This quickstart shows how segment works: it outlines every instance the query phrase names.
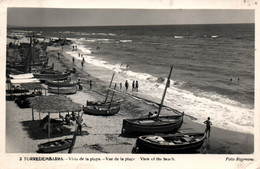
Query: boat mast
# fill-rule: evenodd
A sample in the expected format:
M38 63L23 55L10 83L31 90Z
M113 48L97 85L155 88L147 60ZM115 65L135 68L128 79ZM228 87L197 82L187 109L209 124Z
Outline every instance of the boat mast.
M164 91L162 98L161 103L159 106L158 112L156 117L156 121L157 120L160 114L163 104L167 89L170 83L170 79L172 71L173 66L171 66L170 72L168 77L166 85Z
M107 93L104 103L106 103L108 98L109 90L111 87L112 83L115 73L116 72L114 72L111 79L108 91L107 92Z
M109 107L110 108L112 103L115 91L116 87L116 84L115 84L113 93L111 99Z
M31 72L31 66L32 52L31 45L32 47L32 38L30 35L30 42L27 56L26 61L26 71Z

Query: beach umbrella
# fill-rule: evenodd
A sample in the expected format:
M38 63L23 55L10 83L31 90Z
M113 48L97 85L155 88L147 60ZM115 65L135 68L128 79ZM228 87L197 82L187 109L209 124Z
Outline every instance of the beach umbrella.
M51 95L47 96L41 96L37 97L29 98L32 109L35 109L41 113L48 113L49 117L48 122L48 138L50 138L50 115L51 113L70 112L74 111L75 112L80 112L82 108L81 105L76 103L72 102L72 100L63 95Z

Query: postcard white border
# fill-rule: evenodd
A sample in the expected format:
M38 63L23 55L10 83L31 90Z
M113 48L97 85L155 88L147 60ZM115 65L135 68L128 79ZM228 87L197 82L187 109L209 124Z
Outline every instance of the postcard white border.
M259 105L259 79L258 75L259 67L259 41L259 18L260 14L259 9L259 5L257 0L178 0L94 0L79 0L75 1L63 0L29 0L25 1L13 0L4 0L0 2L0 9L1 13L0 17L1 23L0 32L1 42L0 51L1 55L0 60L4 68L6 61L5 55L6 53L6 29L7 25L6 20L7 16L7 7L35 7L58 8L137 8L142 9L146 8L153 9L255 9L255 111L255 117L254 146L255 150L253 155L227 155L213 155L209 154L203 155L144 155L122 154L74 154L68 155L62 154L46 155L54 157L71 156L80 158L85 156L98 157L123 157L121 158L132 157L136 159L134 162L122 162L118 161L106 162L83 162L77 161L73 162L69 161L59 162L35 162L31 161L25 162L20 162L19 157L39 156L40 157L44 155L40 154L21 154L5 153L5 73L5 69L0 69L1 75L1 107L0 140L0 168L10 169L21 168L63 168L92 169L107 168L120 169L124 168L128 169L133 168L165 168L201 168L255 168L260 167L259 162L259 122L260 118L259 113L260 108ZM161 162L155 161L143 162L138 159L142 156L149 157L172 157L176 160L169 162ZM236 162L225 161L226 157L254 158L255 162Z

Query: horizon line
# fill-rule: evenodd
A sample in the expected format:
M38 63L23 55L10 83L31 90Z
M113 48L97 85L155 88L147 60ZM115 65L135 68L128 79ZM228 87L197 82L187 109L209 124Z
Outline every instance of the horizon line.
M193 24L156 24L148 25L150 24L144 25L96 25L88 26L90 25L82 26L74 26L76 25L68 26L24 26L8 25L7 23L7 28L36 28L47 27L51 28L56 27L130 27L130 26L134 27L137 26L135 27L142 26L173 26L190 25L228 25L249 24L255 24L255 22L253 23L249 22L251 23L213 23L199 24L201 23L195 24L197 23Z

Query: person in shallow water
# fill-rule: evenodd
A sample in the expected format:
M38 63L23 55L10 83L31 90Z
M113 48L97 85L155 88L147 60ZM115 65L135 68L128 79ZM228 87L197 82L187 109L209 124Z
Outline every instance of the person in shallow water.
M122 89L122 83L120 83L120 92Z
M82 59L81 63L82 69L84 65L84 61Z
M126 80L125 84L126 92L128 89L128 85L129 87L128 81Z
M210 136L211 126L212 124L210 120L210 117L208 117L208 118L205 122L204 120L204 124L206 124L206 129L208 139Z
M138 87L139 87L138 81L136 81L136 86L135 84L136 90L137 91L138 91Z

